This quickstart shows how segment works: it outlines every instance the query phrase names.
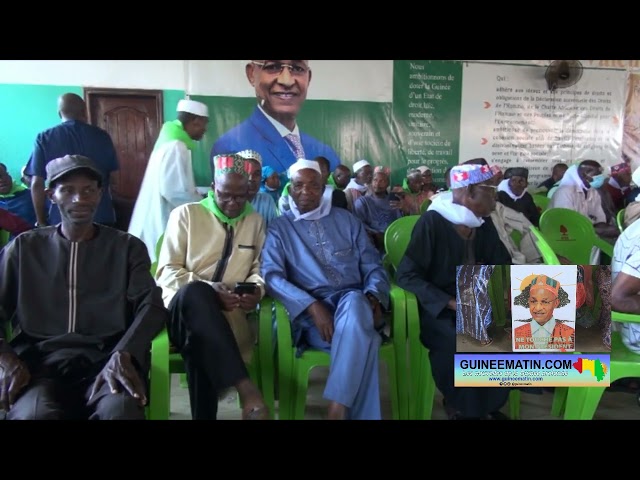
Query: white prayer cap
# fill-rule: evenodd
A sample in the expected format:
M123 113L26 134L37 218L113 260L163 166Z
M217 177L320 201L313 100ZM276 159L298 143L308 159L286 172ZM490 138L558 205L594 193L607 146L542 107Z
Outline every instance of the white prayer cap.
M237 153L237 155L238 155L247 160L251 159L255 160L262 165L262 158L260 154L257 151L248 149L249 150L244 150Z
M295 163L290 166L288 172L288 177L291 179L299 170L306 169L311 169L316 171L320 174L322 174L318 162L314 160L298 159Z
M180 112L186 112L195 115L203 117L209 117L208 108L206 104L191 100L183 99L178 102L177 111Z
M370 163L366 160L360 160L353 165L353 172L355 173L360 169L366 166L370 166Z
M416 168L421 174L425 174L427 172L431 173L431 171L429 167L425 166L420 166Z

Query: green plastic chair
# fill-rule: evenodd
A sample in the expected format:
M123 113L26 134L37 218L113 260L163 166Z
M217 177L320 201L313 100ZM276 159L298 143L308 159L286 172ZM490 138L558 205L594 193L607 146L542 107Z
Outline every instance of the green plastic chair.
M539 213L542 214L548 207L550 200L550 198L545 195L541 194L534 194L532 196L534 203L538 209Z
M606 387L569 387L566 399L566 406L563 419L570 420L592 420ZM640 377L640 356L630 351L623 343L619 332L612 331L612 341L609 370L611 383L624 378L635 378ZM612 311L612 322L640 324L640 315L631 314Z
M409 365L409 418L426 420L431 418L436 389L435 382L432 375L429 357L429 350L420 342L420 334L419 313L417 299L413 293L400 289L405 294L406 310L406 332L408 345ZM385 233L385 246L388 259L395 271L401 260L411 239L411 235L419 216L415 215L403 217L395 221L390 225ZM505 325L506 315L503 296L502 278L503 272L501 266L496 266L489 287L489 293L494 309L494 317L497 324ZM519 418L519 391L513 390L510 396L510 412L512 418Z
M168 420L170 413L170 396L171 374L180 374L180 384L182 388L188 388L188 384L184 362L180 353L174 351L170 345L166 328L154 339L152 345L150 379L150 397L156 396L155 402L149 402L148 413L148 418L155 420ZM261 302L259 310L258 343L254 349L252 362L247 365L251 379L261 390L266 403L272 416L274 415L275 397L275 381L274 377L275 367L271 354L272 336L272 315L273 300L265 296ZM162 234L156 242L155 252L156 260L151 266L151 274L155 277L164 234Z
M323 351L311 349L306 350L300 357L296 357L296 349L293 345L290 319L283 305L275 300L276 320L279 391L279 419L286 420L300 420L304 419L309 377L311 370L317 367L330 367L330 355ZM399 371L396 364L395 336L403 335L407 338L403 328L394 329L392 331L392 342L384 344L380 347L379 358L386 364L389 377L389 391L391 396L392 414L394 420L405 419L402 412L401 397L408 398L406 394L401 395L400 391L404 386L405 372ZM391 295L392 311L399 309L398 314L404 316L404 299L397 296Z
M410 215L399 218L387 227L384 239L386 255L385 259L390 266L392 282L392 295L397 295L399 301L405 302L405 313L408 313L408 296L413 294L398 287L393 279L397 268L405 252L410 240L413 229L421 215ZM420 364L413 361L419 361L420 357L411 353L416 350L415 344L412 348L410 337L408 333L409 319L406 314L404 319L398 318L394 321L404 324L404 333L406 340L401 343L398 337L397 346L397 362L399 369L403 376L409 374L406 387L408 394L405 411L408 419L414 419L414 404L417 400L415 396L421 377ZM435 394L435 385L431 376L430 364L427 357L428 378L426 388L433 386ZM419 349L425 348L418 344ZM418 364L418 367L411 367Z
M591 253L592 247L596 247L613 259L613 245L600 238L596 233L592 223L588 218L573 210L562 208L552 208L544 211L541 216L539 229L546 241L553 250L557 256L563 256L578 265L587 265L591 263Z
M427 210L431 203L431 200L429 199L425 199L421 204L420 208L420 212L421 214L425 212Z
M624 230L624 215L625 209L623 208L624 209L619 210L617 214L616 215L616 221L618 228L621 234Z
M152 341L151 356L151 364L149 380L149 403L146 417L151 420L169 420L170 415L171 383L171 374L186 374L183 358L180 353L176 352L171 348L166 328ZM258 342L254 348L253 357L247 367L251 379L260 389L271 416L273 417L275 404L274 371L272 352L272 314L273 300L265 295L260 304L259 311Z
M560 265L561 263L557 257L557 256L551 247L546 241L544 237L540 231L535 227L531 225L530 230L533 234L536 240L535 244L542 256L543 260L546 265Z
M0 249L5 246L8 242L9 240L10 234L8 231L0 229Z

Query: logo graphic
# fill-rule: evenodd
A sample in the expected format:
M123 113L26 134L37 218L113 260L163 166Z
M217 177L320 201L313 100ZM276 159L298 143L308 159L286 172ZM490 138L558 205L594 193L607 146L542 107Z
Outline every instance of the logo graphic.
M568 230L565 225L561 225L560 227L561 239L559 240L563 241L567 241L571 239L570 238L568 234Z
M591 375L596 378L598 382L602 381L606 374L607 370L607 366L597 359L593 360L579 358L571 365L581 374L587 372L591 372Z

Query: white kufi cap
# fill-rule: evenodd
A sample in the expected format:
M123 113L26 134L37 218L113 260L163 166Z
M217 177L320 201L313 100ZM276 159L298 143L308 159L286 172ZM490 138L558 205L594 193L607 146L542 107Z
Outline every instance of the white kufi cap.
M366 160L360 160L353 165L353 172L355 173L360 169L366 166L370 166L370 163Z
M206 104L191 100L183 99L178 102L177 111L180 112L186 112L195 115L203 117L209 117L208 108Z
M290 166L288 172L288 177L291 178L300 170L305 169L311 169L316 171L322 175L318 162L314 160L298 159L295 163Z

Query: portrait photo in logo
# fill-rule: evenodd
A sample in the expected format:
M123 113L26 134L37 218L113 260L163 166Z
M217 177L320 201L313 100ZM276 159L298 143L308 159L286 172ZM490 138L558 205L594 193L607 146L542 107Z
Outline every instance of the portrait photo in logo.
M514 352L575 352L576 313L577 297L584 294L583 290L579 292L577 279L578 271L576 265L512 265L511 270L512 347Z

